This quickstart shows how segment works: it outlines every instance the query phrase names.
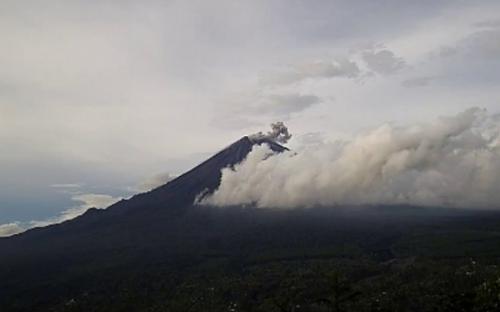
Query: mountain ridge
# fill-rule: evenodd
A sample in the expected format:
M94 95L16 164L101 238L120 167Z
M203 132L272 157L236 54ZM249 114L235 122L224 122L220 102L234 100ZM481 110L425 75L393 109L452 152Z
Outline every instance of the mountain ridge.
M216 190L220 182L222 168L232 167L244 160L255 145L267 144L273 152L282 152L289 149L268 138L260 138L254 139L247 136L243 137L220 150L210 157L174 179L149 191L136 194L128 199L122 199L106 208L102 209L91 208L76 218L59 223L41 227L37 227L9 237L0 238L0 241L5 241L15 237L28 236L58 227L69 230L75 224L90 221L94 223L99 219L108 220L108 222L121 222L128 217L141 219L141 213L146 218L151 218L150 213L156 213L176 215L183 214L188 207L192 206L197 196L204 192L208 194Z
M408 207L330 207L283 209L244 207L217 207L192 205L195 197L205 188L212 190L217 188L222 168L231 167L243 160L254 145L266 143L276 152L285 151L285 147L266 140L255 140L243 137L169 183L115 204L106 209L90 209L84 215L62 223L30 230L24 233L0 240L0 311L56 311L222 311L231 302L247 302L246 286L251 285L253 290L261 291L265 297L253 296L251 307L265 304L267 296L274 296L274 291L288 291L279 272L288 276L292 269L301 274L322 265L324 272L353 272L355 283L372 280L374 272L387 272L388 264L412 262L417 258L440 259L445 263L458 256L457 264L472 254L490 260L500 258L498 228L500 224L500 213L464 213L416 209ZM217 289L228 284L235 297L227 298L225 289L217 309L207 309L204 301L194 310L191 303L208 289ZM377 289L385 290L385 277L390 276L383 273ZM244 311L276 311L263 308ZM178 308L172 308L179 300L183 302ZM406 286L408 277L400 281ZM232 280L242 284L226 283Z

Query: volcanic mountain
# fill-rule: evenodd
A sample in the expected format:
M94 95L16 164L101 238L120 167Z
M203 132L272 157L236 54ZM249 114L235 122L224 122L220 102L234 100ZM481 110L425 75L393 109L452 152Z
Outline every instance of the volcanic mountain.
M235 301L248 306L243 311L294 311L282 308L281 301L287 299L293 288L282 280L294 270L299 276L321 265L328 273L343 267L361 283L372 281L365 288L370 289L378 274L389 274L393 269L391 263L411 263L418 257L435 261L441 257L446 263L454 257L460 261L468 254L487 259L498 258L500 214L492 212L460 212L418 207L323 207L303 209L281 209L245 207L224 208L192 205L199 194L213 192L219 186L222 168L232 167L244 160L255 145L266 144L275 152L284 152L286 148L262 135L242 138L191 170L166 184L150 191L116 203L106 209L91 209L81 216L63 223L35 229L10 237L0 239L0 311L204 311L226 311ZM303 288L314 290L318 280L315 276L310 286ZM274 302L280 309L269 309L268 302ZM304 277L292 277L293 283L304 281ZM398 270L405 270L406 265L393 266ZM320 291L310 296L324 296ZM251 310L260 305L262 309Z
M108 213L115 214L121 214L134 211L142 213L146 210L150 209L155 210L166 210L183 212L178 210L193 204L197 196L203 193L212 193L219 185L221 177L221 169L228 167L232 167L242 161L252 149L253 145L267 144L273 152L282 152L288 149L268 138L251 138L245 135L244 137L220 151L210 158L194 168L166 184L155 189L149 192L137 195L128 200L121 201L113 205L106 209Z
M36 228L10 238L0 238L0 242L6 244L15 241L23 241L38 237L45 238L51 237L52 232L58 237L62 232L85 231L97 231L100 227L115 226L132 223L137 224L142 219L146 222L148 227L158 219L185 214L200 194L208 194L216 190L219 185L223 168L232 167L242 161L252 149L254 145L267 144L272 151L280 153L288 149L268 138L253 138L245 136L223 149L207 160L185 173L165 184L150 191L120 201L103 210L92 208L83 215L72 220L63 223L41 228Z
M142 263L155 259L163 261L177 261L179 255L189 254L194 250L200 250L211 237L217 236L222 227L217 230L207 230L210 224L199 219L202 207L196 209L193 204L197 195L214 191L220 185L221 169L239 164L252 149L254 145L267 144L274 152L284 152L286 148L268 138L253 138L245 136L217 153L196 167L164 185L145 193L136 195L129 199L120 201L105 209L91 209L81 216L63 223L35 229L7 238L0 238L0 280L5 281L0 286L0 303L2 297L19 289L11 285L20 285L20 290L26 287L39 289L59 274L65 275L67 270L81 270L89 265L115 267L121 265L127 266L134 261Z

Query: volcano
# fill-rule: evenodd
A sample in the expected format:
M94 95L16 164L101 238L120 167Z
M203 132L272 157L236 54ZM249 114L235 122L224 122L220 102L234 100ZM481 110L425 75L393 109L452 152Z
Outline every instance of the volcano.
M129 213L134 211L142 213L146 210L168 210L174 213L182 213L182 209L193 204L197 196L203 193L208 194L216 190L219 185L221 177L221 169L231 167L243 161L254 145L267 144L271 150L278 153L289 149L269 139L254 139L244 135L244 137L220 151L210 158L194 168L166 184L155 189L149 192L137 195L128 200L121 201L108 208L106 212L112 214L120 214Z
M89 235L93 232L99 232L106 228L123 226L126 230L128 225L133 224L135 229L140 230L142 220L148 228L155 227L155 220L162 220L187 213L194 204L196 197L202 194L210 194L219 186L222 168L230 168L244 160L248 153L252 150L253 146L265 144L274 152L279 153L289 149L270 139L264 138L252 138L244 136L194 168L165 184L150 191L136 195L128 199L122 200L104 209L91 208L86 213L79 217L62 223L40 228L36 228L9 238L0 238L1 244L18 247L24 243L32 242L39 245L40 240L60 239L61 234L73 236L82 234ZM5 248L0 253L5 253Z
M384 274L403 272L416 259L432 259L432 269L441 258L447 266L453 258L458 263L472 255L491 261L500 258L498 229L500 222L500 214L496 212L461 212L418 207L328 207L285 209L246 207L214 207L193 205L199 194L209 194L219 187L222 168L230 168L243 161L255 145L267 144L276 154L288 149L262 135L257 137L243 137L191 170L164 185L150 191L116 203L106 209L91 209L79 217L62 223L35 229L7 238L0 238L0 311L107 311L226 311L236 302L247 311L289 311L286 300L297 300L318 309L309 311L326 311L317 305L332 287L321 285L316 274L305 277L312 268L320 269L331 283L331 273L342 269L352 275L353 280L368 293L373 289L385 289ZM369 294L357 303L364 308L371 299ZM410 272L421 290L421 276ZM409 278L402 278L401 285L407 285ZM305 292L290 297L299 288ZM352 311L364 311L355 307Z
M123 265L127 267L133 262L144 263L153 259L170 262L179 261L179 255L185 255L204 246L207 240L217 235L220 229L208 231L209 224L199 219L201 211L204 207L195 208L193 204L199 194L212 192L219 186L222 168L232 167L243 160L255 145L267 144L273 152L282 152L288 149L270 139L244 136L194 168L169 182L148 192L136 195L126 200L122 200L105 209L91 208L84 214L74 219L58 224L32 229L12 237L0 238L0 280L10 282L0 284L0 301L20 290L30 293L26 288L40 290L60 274L66 276L68 270L81 270L89 265L96 265L100 268L111 264L112 267Z

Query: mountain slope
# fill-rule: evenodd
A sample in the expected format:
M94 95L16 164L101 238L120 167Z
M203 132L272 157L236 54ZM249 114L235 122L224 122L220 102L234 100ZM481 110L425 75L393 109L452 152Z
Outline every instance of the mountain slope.
M107 221L114 224L131 222L143 219L149 223L154 223L155 219L161 218L165 216L177 215L185 213L187 208L193 204L196 197L203 192L211 193L219 186L221 175L221 169L231 167L241 162L252 149L254 145L266 144L275 152L282 152L288 149L269 139L261 139L255 140L245 136L217 153L197 166L169 182L148 192L135 195L129 199L120 201L103 210L91 209L81 216L66 222L42 228L33 229L10 238L0 238L0 242L5 241L22 240L26 237L40 236L45 237L49 231L55 231L59 236L61 231L67 232L73 229L80 231L90 222L92 226L92 230L96 230L94 226L102 226Z
M136 195L129 199L120 201L103 210L91 209L81 216L65 222L41 228L36 228L9 238L0 238L0 303L12 294L25 293L39 293L43 289L50 286L58 276L64 276L72 285L76 279L86 276L94 276L105 268L116 270L122 266L131 269L142 266L149 261L161 261L169 263L183 263L185 255L201 249L207 240L217 232L210 233L195 217L188 216L193 209L192 205L197 195L205 191L211 192L219 186L222 168L233 166L243 160L255 144L268 144L273 151L278 152L286 151L284 147L268 139L253 140L245 136L189 171L166 184L148 192Z
M467 254L493 259L500 257L499 213L460 212L418 207L342 207L287 210L202 207L192 206L195 196L206 190L213 191L219 184L222 168L235 165L243 160L254 145L266 143L277 153L287 149L269 140L254 140L244 137L178 178L156 189L119 202L104 210L93 209L78 218L59 224L33 230L8 238L0 239L0 311L223 311L219 306L209 310L203 300L198 308L192 308L193 293L224 285L228 281L242 281L242 276L253 270L263 279L257 283L250 275L248 285L252 285L266 296L274 294L270 287L280 287L283 278L274 274L282 270L285 275L291 268L302 272L325 262L330 272L342 265L357 275L371 280L375 271L386 272L388 261L421 257L449 259L453 257L460 261ZM230 282L229 288L245 301L247 291L235 289ZM228 298L225 293L219 304L227 308L234 298ZM175 309L169 307L179 298L188 300ZM265 302L261 297L253 296L253 305ZM255 311L275 311L267 308ZM154 299L161 306L155 308Z
M271 140L265 139L253 140L245 136L194 168L166 184L146 193L140 194L133 197L130 200L122 201L108 208L109 212L123 213L127 211L134 210L143 212L143 209L160 209L164 208L173 209L178 209L192 204L197 196L203 192L212 192L217 188L220 182L221 174L221 170L227 167L231 167L241 162L251 150L254 145L267 144L274 152L282 152L288 149Z

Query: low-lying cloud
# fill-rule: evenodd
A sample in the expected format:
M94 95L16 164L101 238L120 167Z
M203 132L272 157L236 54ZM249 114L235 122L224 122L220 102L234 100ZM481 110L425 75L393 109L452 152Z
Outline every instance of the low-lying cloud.
M149 177L139 183L136 187L132 188L131 187L131 191L147 192L152 190L165 184L174 179L177 176L170 173L161 173Z
M234 168L223 169L220 187L209 197L202 200L202 204L219 206L244 205L285 208L346 205L395 204L473 208L500 208L500 118L476 107L451 117L442 117L431 123L408 126L386 124L346 142L326 143L299 152L285 152L269 156L272 152L266 145L256 146L243 162Z
M38 221L31 221L30 223L31 227L47 226L47 225L59 223L75 218L81 215L91 208L96 208L100 209L105 208L116 202L122 198L112 196L105 194L96 194L91 193L87 194L75 194L71 199L79 204L61 212L58 216L46 220Z
M120 197L115 197L104 194L96 194L91 193L87 194L74 194L71 199L79 204L63 211L57 216L43 220L35 220L28 222L14 222L0 225L0 237L9 236L23 232L31 228L37 227L41 227L59 223L76 218L84 213L91 208L97 208L101 209L107 207L121 199Z
M24 228L19 225L20 224L13 222L15 223L9 223L0 225L0 237L10 236L16 234L20 233L20 232L24 231Z

